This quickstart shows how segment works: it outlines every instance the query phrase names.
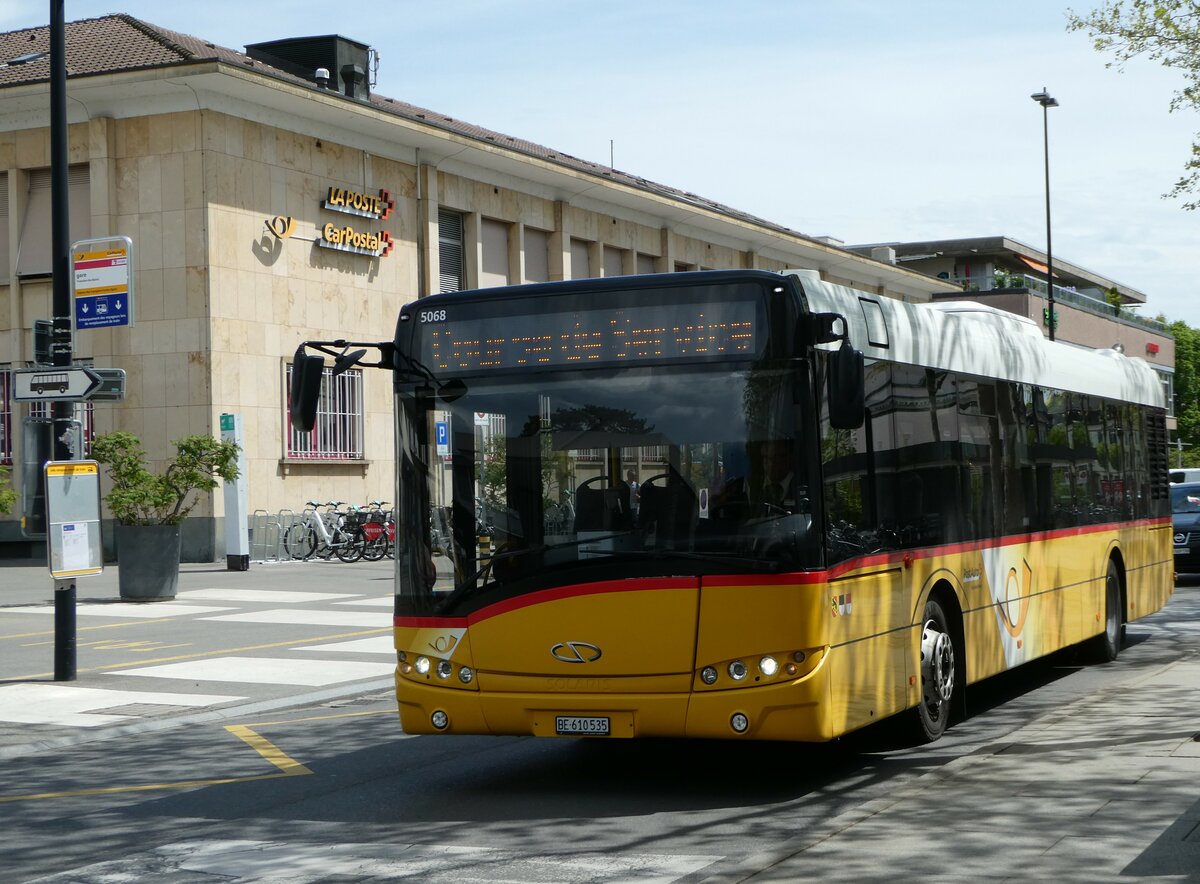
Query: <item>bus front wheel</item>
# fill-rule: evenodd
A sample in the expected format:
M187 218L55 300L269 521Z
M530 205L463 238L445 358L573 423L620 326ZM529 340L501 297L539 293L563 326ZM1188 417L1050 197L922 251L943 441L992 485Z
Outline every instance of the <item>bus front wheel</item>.
M938 598L930 597L925 606L922 619L920 665L921 696L913 720L915 735L921 742L933 742L942 736L950 720L953 698L957 689L958 653L945 608Z
M1089 658L1096 663L1108 663L1117 659L1125 636L1125 627L1122 621L1122 610L1120 573L1116 562L1109 559L1105 581L1105 630L1091 640L1087 649Z

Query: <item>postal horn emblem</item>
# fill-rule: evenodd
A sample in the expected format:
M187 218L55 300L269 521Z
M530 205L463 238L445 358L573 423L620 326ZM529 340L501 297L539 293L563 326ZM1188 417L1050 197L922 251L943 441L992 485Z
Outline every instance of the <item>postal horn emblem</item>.
M277 216L270 220L266 221L266 225L271 232L279 239L284 239L288 238L293 234L296 227L296 222L293 216Z

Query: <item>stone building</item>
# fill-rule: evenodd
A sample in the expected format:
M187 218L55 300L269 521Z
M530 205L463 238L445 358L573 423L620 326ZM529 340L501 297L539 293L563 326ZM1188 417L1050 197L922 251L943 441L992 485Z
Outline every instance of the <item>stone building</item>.
M387 340L401 304L432 292L509 283L713 268L815 268L827 279L887 296L917 300L957 290L953 283L855 253L712 201L371 92L375 55L367 45L336 36L275 41L234 51L121 14L67 24L71 241L122 235L133 240L134 323L77 330L73 350L79 362L127 372L125 399L76 406L85 435L121 428L139 435L153 461L169 456L171 439L191 433L216 433L221 414L240 414L244 426L250 510L302 510L305 501L391 499L393 487L391 397L386 375L351 371L329 386L326 409L314 434L293 432L285 408L289 359L302 339ZM12 400L12 370L32 364L35 323L51 317L50 228L49 28L0 33L0 463L11 464L23 511L36 507L37 450L30 440L46 405ZM202 503L184 527L185 558L207 561L222 555L223 499L219 493ZM25 537L19 513L0 522L0 556L40 554L44 544Z

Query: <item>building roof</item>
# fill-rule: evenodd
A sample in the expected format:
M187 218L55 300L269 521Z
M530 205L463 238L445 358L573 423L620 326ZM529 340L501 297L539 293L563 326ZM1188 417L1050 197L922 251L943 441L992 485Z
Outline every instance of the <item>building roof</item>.
M140 20L126 14L114 14L65 24L67 79L123 72L217 62L252 71L295 84L318 88L313 82L251 57L247 54ZM820 240L689 192L670 187L522 139L480 127L398 99L372 94L366 103L380 111L587 174L596 175L630 187L686 203L789 236L816 242ZM46 82L50 80L49 25L0 34L0 93L4 88Z
M1024 266L1045 274L1046 252L1006 236L977 237L907 242L891 242L853 245L846 248L864 254L871 254L872 249L887 248L894 250L896 263L901 263L941 257L954 258L1005 257L1015 266ZM1125 303L1146 304L1147 294L1071 262L1055 254L1053 258L1053 270L1060 284L1080 285L1103 290L1116 289Z

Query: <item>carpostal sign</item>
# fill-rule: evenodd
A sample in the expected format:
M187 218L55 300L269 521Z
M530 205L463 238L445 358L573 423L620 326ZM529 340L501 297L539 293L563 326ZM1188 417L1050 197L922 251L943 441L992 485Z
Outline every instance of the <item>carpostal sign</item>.
M316 241L319 247L351 252L369 256L381 257L389 254L393 246L393 240L389 231L383 230L378 233L359 231L348 225L340 227L331 222L325 224L321 231L321 238Z
M386 257L394 247L394 239L389 230L373 231L359 229L351 223L328 222L319 226L315 239L296 235L296 221L293 217L279 216L265 222L268 229L280 240L295 238L314 242L318 247L372 257ZM383 221L390 217L396 204L387 189L381 189L374 193L331 186L321 204L323 209L361 218Z
M340 225L330 222L323 225L320 238L316 241L320 247L377 257L387 256L393 248L393 240L389 231L385 230L379 232L361 231L349 225ZM322 208L345 214L386 221L394 209L394 201L386 189L381 189L375 194L331 186Z

